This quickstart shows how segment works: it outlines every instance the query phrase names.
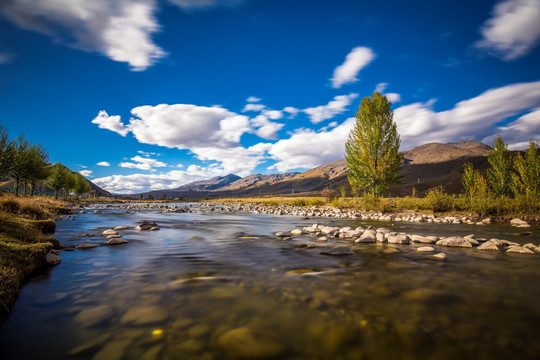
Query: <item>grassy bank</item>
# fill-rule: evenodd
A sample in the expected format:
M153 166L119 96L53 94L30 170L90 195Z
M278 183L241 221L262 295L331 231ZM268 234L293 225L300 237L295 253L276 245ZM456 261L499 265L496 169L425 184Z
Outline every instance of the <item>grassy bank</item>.
M25 198L18 198L8 195L0 196L0 323L4 321L8 315L10 307L14 302L24 281L31 275L45 266L45 255L58 244L57 240L46 235L55 232L55 223L53 219L57 214L67 211L65 202L52 199L39 197Z

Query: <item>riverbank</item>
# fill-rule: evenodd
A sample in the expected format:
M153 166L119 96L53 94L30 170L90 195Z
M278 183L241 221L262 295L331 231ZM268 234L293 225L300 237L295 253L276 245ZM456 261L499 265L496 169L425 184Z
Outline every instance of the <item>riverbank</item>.
M526 215L517 217L509 216L496 217L484 216L472 213L454 212L446 212L438 213L414 211L415 210L377 211L368 211L348 208L350 209L331 206L301 206L288 204L285 200L282 204L272 202L246 201L246 199L242 199L231 202L225 200L221 201L207 201L202 204L211 208L215 207L214 211L241 212L261 213L279 215L291 215L307 217L311 217L315 216L320 217L343 218L369 220L439 223L468 224L482 226L487 225L493 222L508 223L518 227L527 227L531 224L540 222L540 217L538 214L534 215Z
M13 304L18 296L21 286L28 277L45 268L49 262L53 264L62 260L51 252L60 245L57 240L46 235L54 233L56 226L54 218L59 214L68 212L67 204L62 201L42 197L18 198L9 195L5 195L0 198L0 324L6 319Z
M391 198L337 197L330 199L316 196L306 197L295 196L271 197L227 198L206 200L201 202L212 204L253 204L265 206L282 206L305 207L338 208L343 211L353 211L365 213L401 214L413 213L427 215L433 214L439 217L462 217L483 218L490 217L493 221L508 222L514 218L520 218L530 223L540 222L540 202L521 198L497 198L475 199L472 205L467 198L451 196L442 192L433 192L435 193L424 198L412 197L395 197Z

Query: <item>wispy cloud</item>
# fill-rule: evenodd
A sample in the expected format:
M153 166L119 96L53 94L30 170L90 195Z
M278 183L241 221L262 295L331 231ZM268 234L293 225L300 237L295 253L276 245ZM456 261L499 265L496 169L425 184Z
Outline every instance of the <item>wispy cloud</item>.
M78 171L78 173L85 177L89 177L92 176L92 171L90 170L82 170Z
M330 119L346 111L348 106L352 103L352 101L358 97L358 93L352 93L348 95L343 95L335 96L333 100L326 105L320 105L320 106L303 109L303 110L309 117L312 123L319 123L325 120Z
M373 60L376 56L372 49L365 47L356 47L347 55L344 63L335 68L332 79L331 78L333 88L339 88L345 84L353 83L358 81L357 74Z
M253 96L251 96L247 98L246 101L251 103L258 102L259 102L263 99Z
M442 142L466 140L479 140L488 139L498 133L505 132L509 138L510 145L525 141L532 137L540 137L539 126L530 126L537 118L538 114L521 116L518 120L508 121L511 117L524 112L528 112L540 106L540 81L535 82L521 83L488 90L472 99L464 100L456 104L452 109L439 112L433 110L434 101L429 101L425 103L414 103L397 108L394 112L394 116L402 141L402 148L405 149L428 142ZM525 131L525 124L530 127ZM499 125L504 122L508 122L504 125ZM513 136L508 136L511 132Z
M323 130L318 132L310 129L300 129L294 132L290 138L280 140L271 146L268 152L277 162L269 168L275 170L282 172L300 168L309 168L317 166L324 163L344 158L345 147L345 143L354 124L355 118L349 118L340 125L330 130Z
M0 65L8 64L12 62L15 57L12 53L4 52L0 52Z
M393 103L396 103L401 101L401 95L397 93L385 93L385 91L388 85L387 83L380 83L376 85L376 87L375 91L380 93L386 96L389 101Z
M146 157L136 156L131 158L132 162L123 162L119 164L120 167L127 168L131 168L143 170L150 170L154 171L154 168L159 167L166 167L167 165L166 163L153 159Z
M169 2L174 4L185 10L201 9L204 8L220 6L230 7L235 6L243 2L243 0L168 0Z
M524 56L530 52L533 47L537 44L540 38L540 1L536 0L506 0L497 4L493 10L493 16L484 23L480 30L483 38L474 45L480 49L497 56L506 61L515 60Z
M95 165L106 167L110 167L110 163L105 161L101 161L103 162L99 162Z
M40 32L80 49L98 52L115 61L128 63L132 70L139 71L146 69L159 59L165 56L165 52L151 40L151 36L160 29L154 15L156 5L154 0L104 0L82 1L63 0L49 1L35 1L14 0L1 2L0 10L16 24L23 28Z

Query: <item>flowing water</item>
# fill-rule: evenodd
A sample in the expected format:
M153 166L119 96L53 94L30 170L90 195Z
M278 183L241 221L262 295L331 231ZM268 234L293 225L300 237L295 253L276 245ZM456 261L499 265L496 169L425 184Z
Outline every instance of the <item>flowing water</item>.
M272 234L316 223L337 226L383 226L409 233L445 236L474 234L539 245L540 228L531 228L537 237L525 238L518 235L519 230L506 226L485 226L370 222L323 218L304 219L292 216L217 213L198 208L194 213L162 213L148 209L127 213L122 209L106 208L99 213L89 212L58 222L56 237L66 245L105 241L102 237L80 238L81 233L96 233L120 225L135 226L142 220L157 222L161 229L157 231L121 230L128 244L62 252L63 262L25 285L8 321L0 329L0 358L5 359L225 359L247 358L294 359L531 359L540 357L538 334L540 319L540 256L484 252L473 249L437 248L448 255L447 261L434 260L430 254L418 253L409 245L354 244L347 240L332 239L325 243L316 242L312 236L299 236L289 240L278 239ZM348 256L329 256L321 254L323 248L342 244L350 246L354 253Z

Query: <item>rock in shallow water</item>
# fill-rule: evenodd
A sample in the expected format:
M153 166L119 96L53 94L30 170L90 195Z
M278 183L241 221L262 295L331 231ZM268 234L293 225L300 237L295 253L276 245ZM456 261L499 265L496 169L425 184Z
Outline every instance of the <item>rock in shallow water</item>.
M436 242L437 245L442 246L453 247L457 247L472 248L472 246L471 242L464 238L456 236L452 236L454 237L450 237L442 239Z
M47 264L52 266L60 264L62 262L62 258L52 253L48 253L45 258L45 260Z
M111 319L114 314L113 308L109 305L102 305L83 310L75 317L74 321L80 324L84 327L90 327L101 323Z
M130 309L124 314L120 320L121 323L125 324L142 325L146 325L161 322L167 318L167 314L162 308L155 306L141 306L137 307L134 307Z
M258 331L245 326L231 330L225 333L218 338L218 342L220 346L231 358L246 359L273 358L283 353L285 349L283 345L269 334L262 331Z
M321 254L325 255L340 256L352 255L353 251L347 246L338 246L326 250L321 252Z
M418 252L433 252L436 250L432 247L426 246L422 247L420 247L415 250Z

